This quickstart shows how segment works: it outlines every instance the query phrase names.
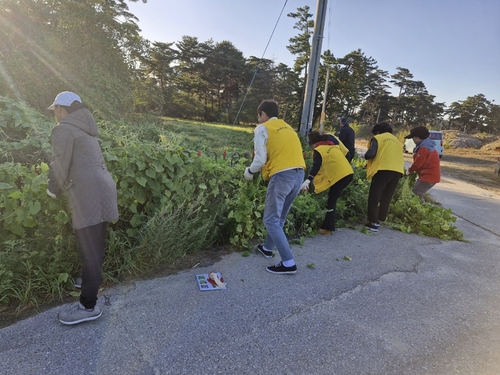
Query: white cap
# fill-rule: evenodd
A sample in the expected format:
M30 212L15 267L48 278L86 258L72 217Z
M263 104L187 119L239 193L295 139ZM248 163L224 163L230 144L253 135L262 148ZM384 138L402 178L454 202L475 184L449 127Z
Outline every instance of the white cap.
M53 104L46 109L50 110L54 110L56 105L67 106L69 107L75 101L82 103L82 101L80 97L76 94L72 92L68 91L64 91L64 92L59 93L56 97Z

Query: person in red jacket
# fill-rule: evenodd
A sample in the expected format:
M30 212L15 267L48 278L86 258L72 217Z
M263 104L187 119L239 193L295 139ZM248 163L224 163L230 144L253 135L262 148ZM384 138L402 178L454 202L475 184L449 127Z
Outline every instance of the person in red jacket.
M425 126L419 126L411 129L410 134L405 137L407 139L412 138L416 146L413 153L413 163L408 170L408 174L417 173L419 177L413 189L413 193L420 197L421 203L425 202L423 197L426 192L432 188L435 184L440 182L440 178L441 174L440 169L440 159L433 140L429 138L430 132Z

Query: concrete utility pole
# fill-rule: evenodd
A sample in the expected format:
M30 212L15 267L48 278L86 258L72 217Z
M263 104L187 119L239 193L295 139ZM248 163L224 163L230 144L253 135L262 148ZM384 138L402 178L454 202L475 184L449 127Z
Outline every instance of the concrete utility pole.
M315 24L313 36L310 60L307 80L306 84L304 102L301 121L300 134L303 137L311 131L312 127L313 111L314 111L318 74L320 61L324 27L327 9L327 0L318 0Z
M327 72L325 86L323 98L322 109L320 120L320 127L319 129L320 133L323 133L324 124L326 116L326 101L328 89L330 67L328 65Z

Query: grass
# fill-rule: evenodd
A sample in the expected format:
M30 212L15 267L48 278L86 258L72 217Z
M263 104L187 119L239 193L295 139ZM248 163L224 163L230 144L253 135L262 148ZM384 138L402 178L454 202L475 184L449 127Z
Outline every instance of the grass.
M204 197L200 196L180 206L158 207L158 211L141 230L138 244L123 232L110 230L104 269L105 286L132 278L169 274L207 262L213 262L221 255L235 250L228 244L199 250L201 244L213 244L215 232L208 224L217 220L223 209L221 201L211 201L213 207L205 210ZM159 142L167 146L179 147L196 152L200 151L205 156L213 151L220 158L225 151L229 155L234 152L251 152L253 148L253 127L196 122L167 118L150 122L139 118L130 123L99 123L100 128L107 131L110 137L125 138L130 145L139 142ZM69 278L77 274L73 240L71 236L65 236L68 243L56 252L57 258L46 258L55 252L53 246L48 253L40 253L36 259L33 251L17 263L17 267L28 269L33 277L18 284L23 286L17 289L16 299L21 302L22 308L31 309L31 314L44 308L53 304L56 299L60 302L74 297L75 291L68 292ZM261 234L246 210L250 204L263 205L262 185L257 184L244 184L243 195L230 196L238 205L232 208L236 213L238 227L247 227L252 239ZM310 231L323 216L323 204L309 195L298 198L288 220L292 227ZM1 326L27 316L19 309L15 311L2 311ZM360 184L349 198L359 203L367 195ZM14 283L6 272L14 267L3 268L0 263L0 287L3 273L5 282ZM38 265L43 263L52 265L49 273ZM366 141L358 140L356 147L366 146ZM344 211L345 202L338 207L339 214ZM45 260L36 262L43 255ZM249 256L248 250L241 255ZM238 182L238 177L229 180ZM11 319L3 319L10 314ZM312 263L308 268L315 268ZM226 170L223 175L229 176Z
M212 230L211 224L223 207L219 204L212 208L209 213L199 214L203 208L202 197L197 197L183 206L172 209L159 207L159 211L142 231L139 246L135 242L136 238L131 238L121 231L114 231L110 227L103 275L105 280L102 286L109 286L125 279L172 273L190 266L192 261L191 253L198 252L196 260L205 259L209 261L228 251L228 246L224 245L217 248L204 249L203 254L199 254L200 243L210 244L216 232ZM7 264L0 262L0 312L0 327L43 310L47 307L74 298L76 293L71 287L71 277L78 274L80 263L75 249L73 236L67 236L68 246L49 246L46 251L30 251L30 246L23 247L23 251L16 249L7 254L4 248L8 245L4 242L0 251L1 259L13 260ZM221 159L225 151L229 159L232 153L253 152L253 126L229 125L188 121L170 118L150 119L138 116L126 122L99 122L101 141L106 142L118 140L126 140L122 147L139 142L150 143L157 142L194 151L200 150L203 156L213 152ZM29 243L28 239L19 243ZM177 253L170 251L177 248Z
M175 140L176 144L188 150L201 151L205 153L212 151L219 153L226 152L253 152L253 126L229 125L198 122L168 118L164 118L163 121L165 125L165 135L167 139L171 137L170 141Z

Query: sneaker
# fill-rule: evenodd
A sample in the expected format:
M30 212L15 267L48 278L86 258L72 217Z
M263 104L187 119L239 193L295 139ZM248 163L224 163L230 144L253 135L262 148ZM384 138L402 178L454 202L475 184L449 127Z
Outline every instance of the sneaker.
M98 318L102 315L102 311L100 309L97 305L92 309L86 309L82 304L78 302L69 308L59 313L58 318L61 323L68 325L72 325L77 324L82 322L94 320Z
M380 223L378 222L372 224L374 225L374 226L378 228L380 227Z
M81 289L82 279L82 277L81 276L77 276L74 280L74 287L78 289Z
M269 251L264 249L262 244L261 244L257 246L258 251L267 258L272 258L274 254L273 255L273 251Z
M331 235L332 233L332 231L320 228L320 229L317 230L317 233L323 235Z
M296 265L289 267L285 267L281 262L273 266L271 266L266 268L268 272L276 274L294 274L298 271Z
M379 224L378 227L375 223L367 222L365 225L366 228L373 232L378 232L378 230Z

